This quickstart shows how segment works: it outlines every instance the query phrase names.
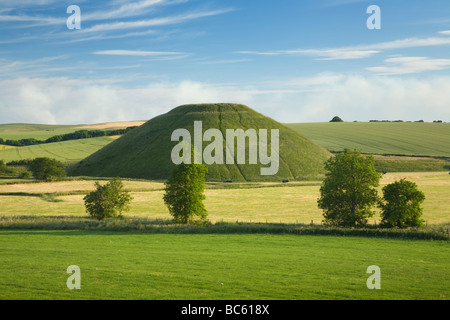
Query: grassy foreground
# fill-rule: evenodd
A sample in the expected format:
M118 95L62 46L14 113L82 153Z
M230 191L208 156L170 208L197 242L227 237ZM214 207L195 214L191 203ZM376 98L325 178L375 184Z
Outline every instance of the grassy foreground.
M448 242L323 236L263 235L181 235L72 231L0 231L1 254L0 267L0 299L185 299L388 299L448 299L450 295L447 279L450 266ZM81 271L81 290L69 290L66 286L68 275L65 270L71 265L78 265ZM369 275L366 271L369 265L378 265L381 271L381 290L369 290L365 284Z

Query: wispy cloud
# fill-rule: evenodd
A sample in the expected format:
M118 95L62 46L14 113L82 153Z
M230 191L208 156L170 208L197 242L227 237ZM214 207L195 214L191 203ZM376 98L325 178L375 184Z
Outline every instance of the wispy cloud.
M116 8L109 10L100 10L90 13L83 15L83 20L104 20L121 18L141 16L147 13L155 8L155 7L160 6L173 5L189 1L187 0L140 0L142 1L127 3L123 4Z
M141 1L123 4L119 6L105 6L100 10L92 12L84 12L84 7L81 6L83 21L93 21L126 18L140 16L146 14L155 7L158 6L171 5L186 2L189 0L141 0ZM67 18L65 17L59 17L32 15L25 14L4 14L0 15L0 22L33 22L42 25L64 24ZM26 7L40 5L50 5L58 0L52 0L45 1L43 0L36 3L36 1L21 1L22 7ZM11 9L1 9L0 13L13 11ZM17 1L14 1L14 7L17 7Z
M430 37L428 38L410 38L373 44L348 47L320 49L304 49L286 50L264 51L237 51L234 53L242 54L265 55L271 56L286 55L303 55L316 57L319 60L347 60L367 58L383 51L408 48L448 45L450 44L450 38L440 37Z
M58 2L60 2L60 0L23 0L19 1L15 0L2 0L2 5L7 6L11 6L15 7L19 6L24 7L28 6L47 5Z
M127 33L115 34L108 34L110 35L101 34L89 36L78 37L78 33L74 33L75 38L67 41L61 42L64 43L72 43L90 41L106 40L111 39L119 39L124 38L139 37L148 35L152 35L156 33L156 31L152 30L147 30L145 31L131 32ZM63 36L66 37L66 35Z
M55 61L65 60L70 56L66 55L61 55L57 56L45 57L37 59L26 61L17 60L13 61L2 59L0 61L0 73L4 75L4 77L11 74L18 75L22 73L36 73L42 71L42 70L49 71L49 69Z
M250 51L238 51L234 53L242 54L265 55L269 56L288 55L301 55L312 56L317 58L317 60L339 60L360 59L365 58L380 52L376 50L358 50L350 48L336 48L334 49L308 49L286 50L281 50L264 52Z
M450 68L450 59L432 59L425 57L396 57L384 60L387 64L386 66L370 67L365 69L373 72L384 75L396 75L418 73L426 71L433 71L446 69Z
M450 45L450 38L436 37L430 37L428 38L409 38L405 39L386 42L370 45L360 46L367 49L384 50L390 50L407 48L420 47L438 46L445 45Z
M227 60L210 60L194 62L197 64L208 65L224 64L228 64L241 63L250 61L250 59L229 59Z
M48 25L65 24L67 18L44 16L40 16L20 15L0 15L0 22L30 22L34 24L32 25ZM23 25L20 27L24 27Z
M234 10L229 8L230 9L223 9L207 11L202 11L189 13L173 16L165 17L134 21L125 21L95 25L89 28L83 29L80 31L84 33L103 32L108 31L120 30L137 28L150 27L162 26L178 24L197 19L207 17L223 14Z
M100 51L92 52L92 54L101 55L105 55L126 56L166 56L181 55L185 53L177 52L167 52L151 51L129 50L102 50L104 51Z

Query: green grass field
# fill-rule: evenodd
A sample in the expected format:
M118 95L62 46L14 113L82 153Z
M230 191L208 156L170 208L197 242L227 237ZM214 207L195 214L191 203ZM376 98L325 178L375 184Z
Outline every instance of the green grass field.
M0 138L6 139L17 140L31 138L39 140L44 140L56 135L61 135L77 131L83 129L93 130L98 129L116 129L125 128L129 126L136 126L140 125L145 121L131 121L127 122L122 122L79 125L54 125L32 124L0 124Z
M108 144L115 140L113 137L99 137L87 139L74 140L52 143L5 149L0 151L0 160L4 160L6 164L8 161L18 160L33 159L39 157L47 157L55 159L65 163L72 163L81 160Z
M381 239L321 236L239 235L166 235L158 234L63 231L1 231L0 299L132 299L169 300L270 299L281 300L326 299L449 299L450 289L446 282L450 266L448 242ZM79 265L81 273L81 290L69 290L66 285L67 277L66 270L69 265ZM370 265L379 265L381 273L381 290L369 290L365 284L369 275L365 272Z
M356 148L362 150L362 153L426 156L450 157L450 123L435 123L379 122L345 122L343 123L294 123L285 125L291 128L325 148L332 151L341 151L346 148L352 149Z
M79 130L76 125L53 125L31 124L0 124L0 138L6 139L17 140L31 138L40 140L44 140L51 137L55 135L59 135L73 132Z
M39 157L47 157L54 158L68 164L82 160L118 138L120 136L106 136L101 137L86 139L66 141L55 143L27 146L18 148L5 145L0 145L0 160L7 162L15 160L33 159ZM98 129L116 129L125 128L129 126L140 126L144 121L131 121L129 122L124 122L84 125L53 125L31 124L0 124L0 138L16 140L31 138L39 140L44 140L56 135L61 135L77 131L83 129L93 130Z

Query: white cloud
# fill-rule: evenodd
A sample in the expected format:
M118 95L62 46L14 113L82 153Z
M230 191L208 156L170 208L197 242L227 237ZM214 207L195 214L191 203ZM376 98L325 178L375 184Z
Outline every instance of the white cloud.
M335 114L348 121L356 120L367 121L371 119L410 120L423 119L427 121L438 119L450 122L450 77L443 76L431 78L409 78L328 74L307 78L287 79L278 83L262 83L251 86L238 84L226 85L192 81L164 82L155 81L144 86L132 87L106 79L102 81L88 81L65 78L21 78L0 81L0 122L4 123L17 122L75 124L129 120L146 120L166 112L181 104L227 102L244 104L280 122L298 122L329 121Z
M418 73L426 71L433 71L446 69L450 68L450 59L432 59L425 57L397 57L391 58L385 60L387 66L370 67L365 69L379 74L388 75L396 75L405 74Z
M337 60L360 59L365 58L373 55L380 52L373 50L357 50L349 48L338 48L334 49L310 49L304 50L300 49L294 50L281 50L264 52L250 51L238 51L234 53L244 54L263 55L271 56L286 55L306 55L311 56L318 57L319 60Z
M441 31L438 33L446 35L450 35L450 30L445 30L447 31Z
M188 0L143 0L135 2L127 2L117 7L110 10L101 10L83 15L83 20L107 20L121 18L140 16L146 14L151 10L158 6L172 5L187 2Z
M430 37L428 38L410 38L399 40L392 41L369 45L360 46L359 48L363 48L369 50L371 49L376 50L389 50L409 48L420 47L436 46L445 45L450 45L450 38L434 37Z
M138 37L148 35L152 35L156 33L154 30L145 30L147 31L133 32L118 34L108 35L100 34L92 36L77 38L76 39L77 34L75 32L74 36L75 38L61 43L72 43L88 41L95 41L111 39L118 39L125 38Z
M129 56L160 56L164 55L167 56L180 55L185 53L177 52L163 52L151 51L129 50L103 50L105 51L100 51L92 52L92 54L101 55L108 55Z
M450 120L450 94L450 77L446 76L427 79L372 76L368 77L358 76L346 76L316 92L305 95L299 104L298 111L299 117L289 122L304 121L328 121L323 117L338 115L347 121L357 120L366 121L373 119L406 120L416 120L423 119L428 122L437 119Z
M142 1L134 2L130 3L126 3L117 8L110 10L103 10L90 13L83 15L83 20L103 20L108 19L128 17L132 16L141 15L147 12L147 9L158 4L162 4L167 1L159 0L144 0Z
M0 22L32 22L36 25L54 25L58 24L65 25L67 18L65 17L62 18L60 17L38 16L20 15L0 15Z
M223 14L232 11L232 9L219 9L221 10L203 11L195 12L191 13L187 13L175 16L156 18L144 20L132 21L124 21L111 23L99 24L93 26L93 27L81 29L79 33L84 33L101 32L119 30L138 28L171 25L183 23L191 20Z
M2 5L7 7L8 6L16 7L19 6L24 7L28 6L45 5L54 4L52 3L60 2L60 0L23 0L19 1L15 0L2 0Z
M199 61L194 64L198 64L205 65L226 64L230 64L241 63L251 61L248 59L229 59L227 60L213 60Z
M272 56L279 55L303 55L314 56L321 60L349 60L366 58L386 50L391 50L409 48L448 45L450 44L450 38L434 37L428 38L410 38L373 44L337 48L317 49L304 49L286 50L264 51L236 51L235 53L243 54L264 55Z

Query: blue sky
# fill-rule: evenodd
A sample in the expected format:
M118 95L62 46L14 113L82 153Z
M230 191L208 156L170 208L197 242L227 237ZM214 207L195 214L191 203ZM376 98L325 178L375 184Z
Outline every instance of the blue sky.
M374 1L356 0L259 0L137 0L88 1L84 0L1 0L0 12L0 123L22 122L33 123L70 124L149 119L182 104L209 102L227 102L242 103L281 122L311 122L328 121L337 114L346 121L391 120L450 120L450 2L446 0L417 1L383 0ZM371 15L366 12L370 5L377 5L381 11L381 29L369 30L365 23ZM77 5L81 11L81 29L68 29L66 22L71 15L66 12L69 5Z

